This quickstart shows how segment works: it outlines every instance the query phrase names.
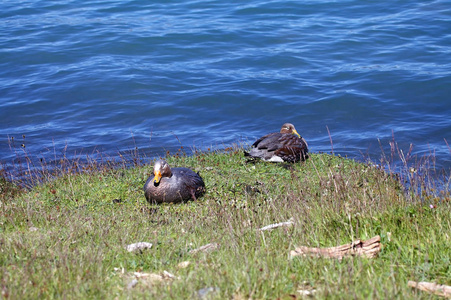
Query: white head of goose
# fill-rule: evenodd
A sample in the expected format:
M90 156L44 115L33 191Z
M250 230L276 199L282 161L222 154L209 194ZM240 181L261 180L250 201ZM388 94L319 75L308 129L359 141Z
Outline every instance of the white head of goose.
M280 132L270 133L260 138L254 142L249 153L245 152L245 156L248 156L261 159L265 161L278 162L293 162L304 161L309 157L308 152L308 145L304 138L302 138L295 128L293 124L289 123L286 123L282 125Z
M199 197L202 196L205 191L205 184L199 174L187 168L171 168L167 162L163 160L157 160L154 166L154 176L150 176L144 186L145 197L149 203L156 203L171 202L176 203L191 200L195 200Z

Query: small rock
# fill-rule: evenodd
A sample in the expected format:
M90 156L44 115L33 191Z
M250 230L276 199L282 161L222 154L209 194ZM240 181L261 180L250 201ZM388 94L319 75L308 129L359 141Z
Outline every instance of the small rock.
M126 250L130 252L141 251L145 249L149 249L152 247L152 243L144 242L138 242L140 243L136 243L128 245L127 244Z
M208 296L213 293L215 293L219 292L219 288L215 287L206 287L208 288L204 288L197 291L197 294L199 298L204 299Z
M316 290L314 289L310 290L298 290L299 293L304 296L313 296L315 294Z
M137 279L133 279L127 286L128 289L132 289L133 288L138 284L138 280Z
M183 268L187 268L190 264L190 261L182 261L184 262L180 262L178 265L178 268L183 269Z

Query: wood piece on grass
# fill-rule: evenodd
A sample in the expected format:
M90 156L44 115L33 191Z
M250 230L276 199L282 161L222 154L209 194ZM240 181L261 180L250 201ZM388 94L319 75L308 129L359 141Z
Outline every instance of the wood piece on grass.
M139 242L137 243L131 244L126 246L126 248L128 252L132 252L141 251L142 253L142 250L149 249L152 247L152 243L144 242Z
M171 273L165 270L163 272L162 278L163 276L163 279L178 279L178 277L177 277Z
M129 279L133 279L128 283L127 288L130 289L134 288L138 283L145 286L149 286L160 283L165 282L171 281L175 279L179 279L180 278L176 276L167 271L163 271L163 273L161 274L150 273L134 272L131 274L126 275Z
M291 257L300 256L298 255L307 256L330 258L336 258L341 259L348 256L360 256L369 258L373 258L377 256L381 249L380 236L378 235L374 237L365 241L357 240L349 244L341 245L336 247L324 248L314 248L302 246L295 249L290 252Z
M288 227L293 225L294 224L293 219L287 220L289 221L273 224L271 224L258 229L260 231L272 230L273 229L279 227Z
M448 298L451 298L451 286L436 284L437 283L423 282L408 281L408 286L424 291L428 293Z
M158 281L160 281L172 279L178 279L178 277L177 277L171 273L165 270L164 270L162 274L149 273L135 272L132 274L137 278L144 278L148 277Z
M188 267L191 263L190 261L182 261L184 262L180 262L177 266L179 269L183 269Z
M191 254L195 254L199 252L210 252L218 249L219 248L219 244L217 243L210 243L205 245L204 245L196 249L191 250L187 253Z
M136 278L142 280L140 279L145 279L146 281L155 282L160 282L165 280L165 279L164 275L157 274L153 273L148 273L134 272L133 275Z

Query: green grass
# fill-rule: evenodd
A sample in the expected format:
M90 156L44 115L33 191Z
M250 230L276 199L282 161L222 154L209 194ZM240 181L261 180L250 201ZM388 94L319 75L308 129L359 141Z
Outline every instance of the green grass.
M265 163L247 163L240 148L230 148L225 151L200 153L190 156L179 155L167 157L169 165L189 167L200 172L206 184L207 192L199 201L175 205L150 206L145 200L142 188L152 169L150 165L122 168L93 165L84 168L84 173L65 171L54 179L25 191L4 180L0 181L0 243L1 293L4 298L19 299L44 298L106 299L145 298L189 299L197 296L199 290L211 287L214 291L206 294L208 299L285 299L302 298L298 290L316 290L315 297L319 299L407 299L432 297L407 287L407 280L430 281L451 285L451 203L448 190L440 197L407 192L396 178L375 167L336 156L314 153L308 161L293 165ZM297 246L328 247L348 243L356 239L364 239L381 235L383 249L376 259L346 258L342 260L294 257L290 260L289 253ZM140 278L136 287L128 288L136 272L162 274L165 270L178 278L159 282ZM152 249L139 253L129 253L124 248L129 244L142 241L154 243ZM258 228L285 220L294 219L294 226L261 232ZM217 243L221 246L216 251L192 254L188 251L209 243ZM185 269L178 265L186 261L191 262Z

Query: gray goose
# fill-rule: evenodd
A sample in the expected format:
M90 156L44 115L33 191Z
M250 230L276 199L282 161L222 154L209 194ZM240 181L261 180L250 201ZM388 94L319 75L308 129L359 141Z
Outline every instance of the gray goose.
M144 186L145 197L150 204L159 203L170 202L174 203L194 200L203 195L205 191L205 185L203 180L199 174L188 168L171 168L167 162L163 160L157 160L154 166L154 176L149 177Z

